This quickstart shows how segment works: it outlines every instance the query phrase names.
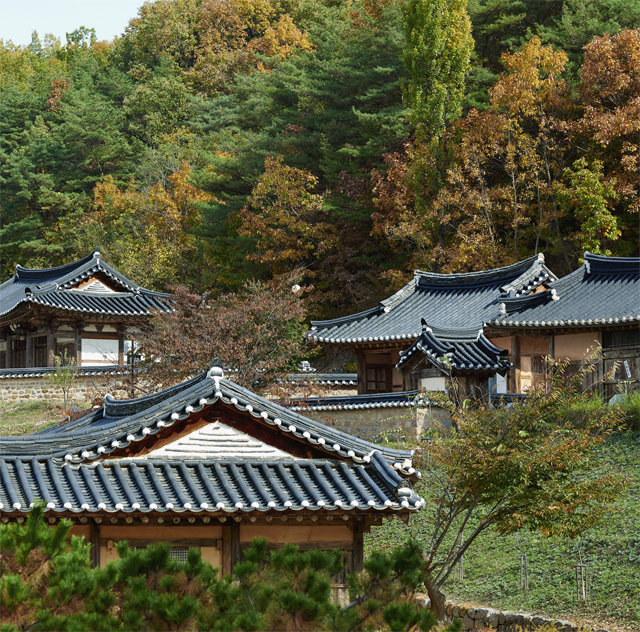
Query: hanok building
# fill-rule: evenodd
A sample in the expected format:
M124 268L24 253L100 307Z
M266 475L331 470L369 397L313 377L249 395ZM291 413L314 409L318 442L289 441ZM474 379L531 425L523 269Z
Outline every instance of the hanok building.
M431 391L446 391L445 381L452 378L456 381L459 395L463 397L477 397L486 396L490 379L497 375L504 376L513 366L508 359L508 350L498 348L488 340L481 329L459 330L431 328L423 321L422 333L408 349L400 352L400 358L396 366L404 378L404 388L409 391L419 387Z
M95 250L91 255L67 265L46 269L29 269L17 266L15 276L0 285L0 368L53 367L54 355L66 354L77 366L122 365L126 360L125 356L131 335L154 314L171 310L169 295L143 288L119 273L101 259L99 250Z
M273 549L291 541L304 549L342 549L348 571L362 568L363 534L372 526L394 515L406 520L425 503L411 488L418 475L412 466L412 452L381 447L319 423L281 407L224 378L223 370L216 364L193 379L153 395L121 402L107 396L103 407L72 422L55 426L28 437L0 437L0 516L3 521L21 520L39 498L46 504L46 515L52 523L63 517L73 520L73 532L89 538L95 563L102 565L116 556L115 542L125 539L134 546L161 540L171 542L176 556L186 552L186 546L200 547L204 559L229 572L254 537L264 537Z
M549 284L546 290L532 295L517 297L505 297L500 304L500 314L488 321L486 330L495 339L498 335L515 366L514 379L518 393L538 384L545 379L545 356L578 364L597 346L602 349L601 357L596 360L591 378L595 384L604 382L603 395L610 396L619 388L637 388L640 384L640 258L606 257L585 252L584 265L568 275ZM522 354L526 347L528 354Z
M486 323L500 317L500 304L509 297L517 298L544 291L549 284L557 278L545 265L543 255L538 255L512 265L492 270L453 274L445 274L417 271L412 281L395 294L372 309L349 316L326 321L314 321L307 337L315 342L351 348L357 356L358 394L365 394L401 392L406 390L409 381L413 387L431 386L431 376L427 375L417 380L415 374L405 377L400 370L405 363L401 354L423 336L422 321L426 321L432 329L447 330L446 346L468 346L468 331L473 330L477 333ZM504 377L504 365L500 363L494 372L493 380L500 392L513 391L513 385L508 385ZM506 348L501 331L496 338L489 336L489 340L497 347Z

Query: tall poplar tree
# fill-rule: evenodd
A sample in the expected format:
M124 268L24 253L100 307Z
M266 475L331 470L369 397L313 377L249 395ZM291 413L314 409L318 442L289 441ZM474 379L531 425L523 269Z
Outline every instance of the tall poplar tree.
M415 196L415 211L426 218L432 238L442 249L446 241L442 215L434 215L428 206L429 202L445 183L448 163L448 151L445 132L449 124L461 115L466 75L470 68L470 57L473 47L470 19L466 10L468 0L406 0L403 6L404 62L409 75L404 95L410 122L414 125L415 147L412 158L411 181Z
M404 51L404 62L410 76L405 92L405 100L409 110L409 117L415 128L417 140L423 142L440 138L448 123L460 116L464 91L465 78L470 68L470 56L473 49L473 39L471 33L471 22L467 13L467 0L407 0L403 8L403 22L405 42Z

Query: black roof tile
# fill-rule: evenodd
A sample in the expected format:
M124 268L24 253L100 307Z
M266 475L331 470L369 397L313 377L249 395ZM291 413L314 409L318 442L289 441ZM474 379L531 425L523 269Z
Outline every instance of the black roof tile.
M296 398L285 404L291 411L306 411L356 410L367 409L412 407L420 404L420 394L418 390L388 393L362 394L300 398Z
M620 325L640 322L640 258L607 257L586 252L584 256L584 265L568 275L551 283L546 291L519 298L506 298L501 301L501 313L488 323L496 327L587 327L607 325Z
M0 513L28 512L34 502L44 501L48 510L57 513L107 512L140 513L159 512L201 512L224 513L310 510L391 511L420 509L424 502L411 488L410 484L396 474L388 465L379 452L375 452L368 467L338 462L299 460L290 463L272 462L210 462L186 463L182 461L112 460L91 464L73 465L51 459L8 457L0 460Z
M220 367L215 367L187 381L156 394L130 400L118 401L107 395L103 407L73 421L52 426L31 436L29 442L22 437L0 437L0 456L30 456L62 458L74 463L103 458L116 450L142 440L149 434L156 434L179 421L187 421L190 415L210 406L232 407L249 415L275 432L293 436L330 456L362 463L372 451L379 450L390 463L411 461L412 451L382 447L308 418L264 398L224 378Z
M423 321L423 327L421 335L407 350L400 352L400 359L396 366L399 370L417 351L427 356L432 363L439 368L447 371L451 369L455 372L491 371L503 374L513 367L507 358L508 351L499 349L486 338L481 329L467 330L461 330L433 328ZM443 361L444 356L447 360Z
M486 322L495 319L499 314L500 299L508 295L518 296L526 294L540 285L556 279L555 275L545 266L542 255L538 255L512 265L492 270L478 272L454 274L441 274L417 271L413 280L398 292L371 309L349 316L326 321L312 321L307 337L317 342L349 344L376 341L413 341L421 334L421 319L425 319L434 326L456 328L482 327Z
M217 512L319 509L390 510L418 509L424 501L410 490L405 478L417 474L411 464L412 451L386 448L342 432L279 406L225 379L221 368L215 367L188 381L157 394L133 400L118 401L107 397L104 406L74 421L57 425L27 437L0 437L0 512L27 511L35 499L43 499L52 512L106 511L121 512L142 511L210 511ZM144 439L209 406L233 407L275 434L284 434L315 447L325 458L307 460L285 456L274 460L186 455L180 458L156 456L108 458L113 451Z
M0 379L29 378L44 377L57 371L58 367L34 367L30 368L18 368L0 369ZM105 375L120 375L131 371L130 367L125 365L102 365L98 366L72 367L76 376Z
M60 310L121 316L148 316L157 311L171 312L170 295L143 288L119 273L100 258L100 253L98 249L90 255L80 260L62 266L46 269L27 269L17 265L15 276L0 285L0 318L9 314L20 306L36 304ZM118 292L106 293L69 289L73 286L98 273L104 274L123 290Z

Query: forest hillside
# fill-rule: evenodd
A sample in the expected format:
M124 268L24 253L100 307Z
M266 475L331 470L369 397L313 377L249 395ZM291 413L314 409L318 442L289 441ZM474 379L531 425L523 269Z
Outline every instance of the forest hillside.
M542 251L558 276L576 267L584 250L621 256L637 254L640 201L640 4L617 0L365 0L158 0L144 4L119 39L98 42L90 27L69 33L66 42L36 35L26 48L0 41L0 254L2 279L12 274L16 264L44 268L84 256L99 244L106 260L143 285L161 290L180 282L195 290L235 291L249 278L267 280L300 267L304 284L313 285L312 314L330 316L368 307L405 281L412 268L451 272L501 266Z

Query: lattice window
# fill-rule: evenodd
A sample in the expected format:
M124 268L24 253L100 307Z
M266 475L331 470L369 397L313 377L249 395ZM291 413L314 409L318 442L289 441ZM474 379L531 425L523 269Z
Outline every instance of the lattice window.
M391 392L391 368L387 365L366 365L366 393L386 393Z
M607 349L630 346L640 346L640 331L639 327L634 329L624 329L608 331L604 331L602 335L603 348Z
M175 560L182 563L186 562L188 553L188 547L172 547L170 553L170 557Z
M183 563L187 561L187 559L189 548L196 548L194 547L180 546L172 547L169 554L172 559L178 562ZM131 546L132 549L139 550L145 549L147 546L147 544L138 544L140 545Z

